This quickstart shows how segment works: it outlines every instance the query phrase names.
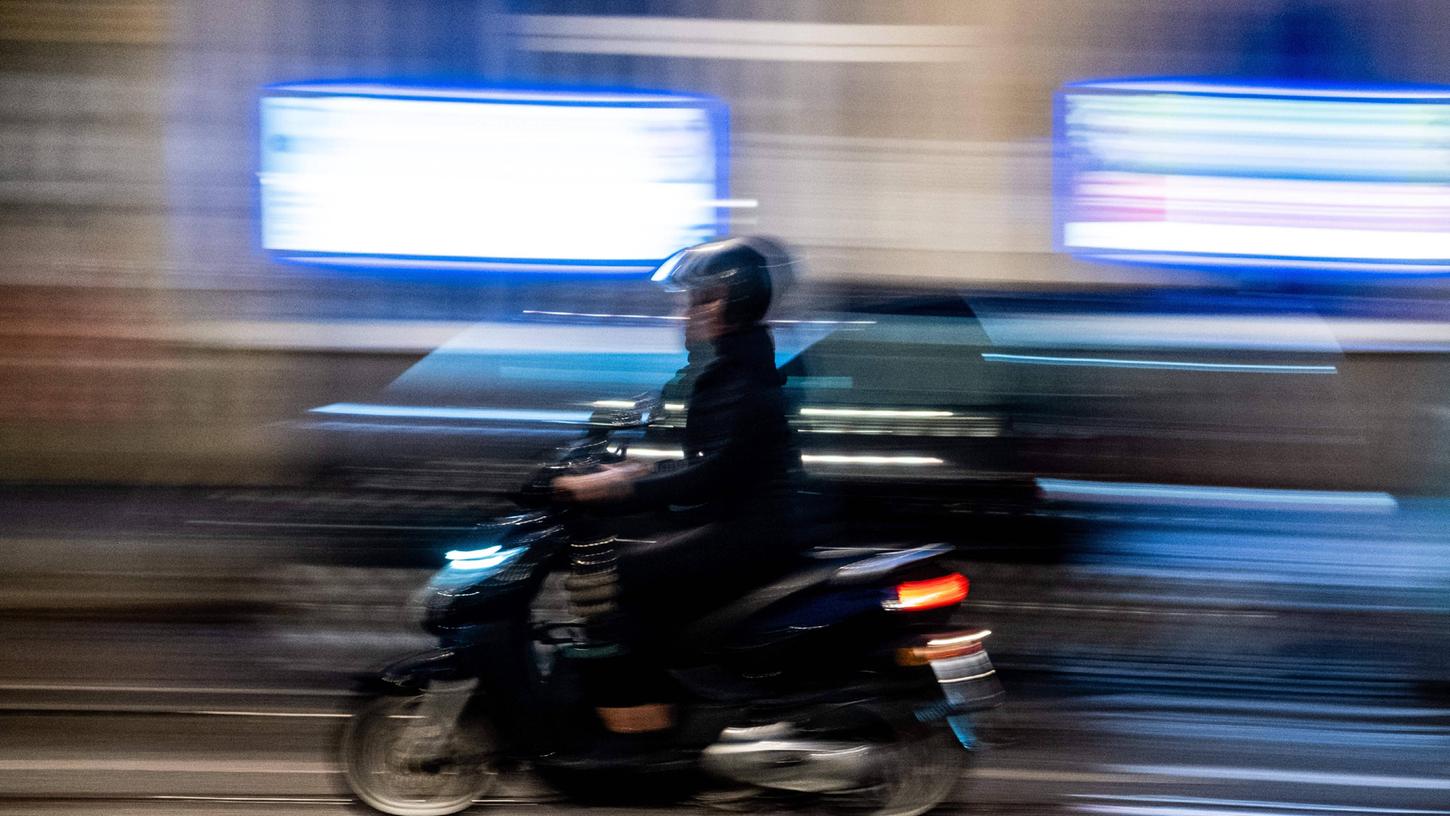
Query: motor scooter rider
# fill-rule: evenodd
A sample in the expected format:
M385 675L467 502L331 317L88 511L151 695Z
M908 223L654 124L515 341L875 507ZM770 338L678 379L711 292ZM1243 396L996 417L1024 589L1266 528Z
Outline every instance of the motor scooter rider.
M682 460L666 461L651 469L628 465L554 479L553 487L565 500L639 509L687 508L697 525L648 543L630 544L617 552L621 605L628 615L677 620L697 615L788 569L803 542L796 507L801 460L789 421L784 376L776 369L773 338L763 322L774 292L772 273L779 279L790 261L787 253L772 240L735 237L682 250L661 266L654 279L687 296L685 336L692 360L709 359L694 375L687 407ZM605 722L612 730L645 731L651 723L666 728L669 717L658 708L640 707L641 718Z

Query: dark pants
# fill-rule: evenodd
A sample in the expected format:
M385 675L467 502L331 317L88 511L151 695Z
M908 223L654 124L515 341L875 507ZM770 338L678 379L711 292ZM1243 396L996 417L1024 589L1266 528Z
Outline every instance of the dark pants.
M794 562L795 550L781 543L781 525L714 523L675 531L650 542L627 542L618 548L619 606L610 628L623 651L607 659L591 662L589 683L596 706L630 706L669 701L677 695L667 672L671 644L682 627L781 575Z
M782 532L788 528L783 524L773 524L767 519L740 522L718 522L670 533L653 541L627 544L619 549L619 574L623 609L629 615L639 617L643 631L665 631L698 618L783 574L796 559L796 549Z

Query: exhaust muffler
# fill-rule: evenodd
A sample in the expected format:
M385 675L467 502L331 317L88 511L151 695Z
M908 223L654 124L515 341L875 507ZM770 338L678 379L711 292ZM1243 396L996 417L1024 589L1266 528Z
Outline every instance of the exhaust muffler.
M865 787L876 777L880 764L881 746L857 742L811 739L792 739L787 736L788 727L726 729L720 740L703 751L702 766L708 773L726 779L765 788L807 793L846 791ZM781 736L765 736L770 731L776 731Z

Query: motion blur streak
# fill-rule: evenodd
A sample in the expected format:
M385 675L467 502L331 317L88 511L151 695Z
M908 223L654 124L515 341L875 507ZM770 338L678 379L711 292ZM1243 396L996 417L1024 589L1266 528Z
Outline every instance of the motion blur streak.
M534 51L741 60L852 62L960 62L970 57L969 47L975 44L977 31L971 27L939 25L879 25L646 17L562 15L522 15L516 18L523 48Z
M519 409L455 408L441 407L338 403L310 409L312 413L386 417L410 417L469 420L496 420L526 422L585 422L591 415L587 412L525 410Z
M1339 369L1331 365L1277 365L1234 363L1206 363L1186 361L1094 358L983 353L982 357L985 361L1034 365L1047 365L1158 369L1171 370L1249 373L1333 374Z
M802 408L800 412L802 416L830 416L863 417L919 418L952 417L953 413L949 411L875 409L831 408Z
M834 464L892 465L907 466L939 465L943 464L943 460L935 457L913 456L882 456L831 454L806 454L801 457L803 462L816 462Z
M1319 491L1304 491L1122 483L1118 484L1049 479L1039 479L1036 484L1048 498L1069 499L1088 499L1100 497L1123 501L1143 500L1167 504L1195 504L1222 507L1296 508L1311 507L1318 510L1356 510L1393 511L1399 507L1393 496L1383 493L1365 494Z

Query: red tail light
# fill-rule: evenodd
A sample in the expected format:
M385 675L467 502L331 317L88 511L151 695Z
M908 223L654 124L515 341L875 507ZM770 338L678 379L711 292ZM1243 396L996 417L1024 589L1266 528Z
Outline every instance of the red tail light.
M893 611L919 611L951 606L959 603L967 597L969 588L968 578L959 573L952 573L938 578L900 583L895 590L895 599L889 598L882 605L887 609Z

